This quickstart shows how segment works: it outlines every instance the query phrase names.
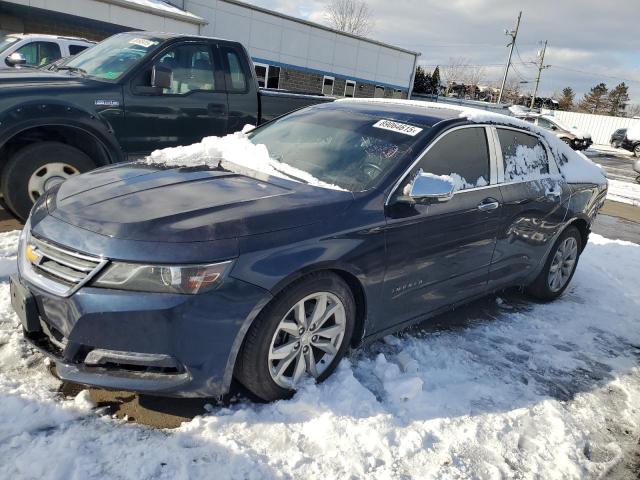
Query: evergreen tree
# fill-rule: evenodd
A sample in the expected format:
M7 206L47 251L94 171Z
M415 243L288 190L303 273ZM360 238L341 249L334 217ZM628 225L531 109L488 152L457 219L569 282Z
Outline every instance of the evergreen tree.
M575 95L574 90L570 87L566 87L562 90L562 94L556 99L558 102L560 110L568 111L572 109L574 103Z
M608 114L612 116L625 116L625 112L627 105L629 101L628 87L623 81L610 91L608 95Z
M431 76L431 87L432 93L436 94L439 92L440 82L441 84L440 70L439 66L436 66Z
M421 66L418 66L416 70L414 81L414 87L413 91L416 93L423 94L430 93L431 89L431 75L426 72Z
M608 89L605 83L600 83L592 87L590 91L584 95L579 105L580 109L585 112L595 114L606 114L608 109Z

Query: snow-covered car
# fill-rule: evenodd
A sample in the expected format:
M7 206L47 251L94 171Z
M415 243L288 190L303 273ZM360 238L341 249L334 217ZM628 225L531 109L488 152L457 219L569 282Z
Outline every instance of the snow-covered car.
M507 116L437 103L376 99L346 99L298 110L244 133L205 138L200 144L154 151L147 160L106 167L66 179L38 199L21 235L17 275L11 279L12 304L20 319L27 339L55 361L58 377L77 383L175 396L217 396L228 391L233 377L263 400L291 396L305 376L320 381L331 375L347 350L494 291L517 284L542 300L554 300L567 288L589 237L590 227L607 194L607 182L600 168L546 131Z
M591 134L585 131L572 127L566 125L556 118L550 115L531 113L528 113L517 116L520 118L539 127L552 131L556 136L570 146L573 150L585 150L593 144Z
M617 129L611 136L610 143L613 148L621 148L633 152L636 157L640 157L640 127L636 126L636 127Z

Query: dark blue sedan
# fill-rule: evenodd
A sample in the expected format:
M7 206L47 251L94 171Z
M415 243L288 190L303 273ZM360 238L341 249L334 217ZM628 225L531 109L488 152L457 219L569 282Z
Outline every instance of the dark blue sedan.
M518 284L540 299L553 300L567 288L588 238L590 226L606 195L606 182L570 179L580 159L532 126L495 115L466 116L455 110L411 101L337 101L303 109L263 125L247 135L248 141L268 147L271 174L223 161L184 166L138 162L110 166L72 178L43 195L35 205L21 236L18 273L11 281L12 303L22 322L26 338L55 361L60 378L89 385L174 396L219 396L228 391L233 378L264 400L290 396L304 376L327 379L347 350L494 291Z

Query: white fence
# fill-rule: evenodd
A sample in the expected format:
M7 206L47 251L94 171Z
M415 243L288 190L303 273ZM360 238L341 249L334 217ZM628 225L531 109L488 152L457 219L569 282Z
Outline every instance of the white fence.
M580 129L590 133L595 144L608 145L610 141L611 134L616 130L620 128L629 128L633 126L640 127L640 119L635 119L620 117L561 111L545 111L543 112L554 116L566 125Z

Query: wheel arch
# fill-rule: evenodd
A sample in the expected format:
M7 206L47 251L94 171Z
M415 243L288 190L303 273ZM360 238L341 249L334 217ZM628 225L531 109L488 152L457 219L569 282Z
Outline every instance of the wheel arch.
M117 162L124 159L124 154L114 134L113 128L103 117L72 105L63 103L42 104L38 103L29 103L20 105L0 114L0 126L11 126L4 129L0 135L0 171L2 171L11 156L21 148L38 141L58 141L77 148L86 154L99 166Z
M250 327L265 308L278 297L283 290L300 281L309 275L324 272L329 272L339 277L346 283L354 297L356 308L356 320L350 346L355 347L360 344L366 331L367 306L366 293L364 286L356 273L349 268L341 265L320 264L307 267L288 276L277 284L269 293L270 295L257 305L243 323L234 341L226 366L223 384L224 390L228 391L231 384L238 356Z

